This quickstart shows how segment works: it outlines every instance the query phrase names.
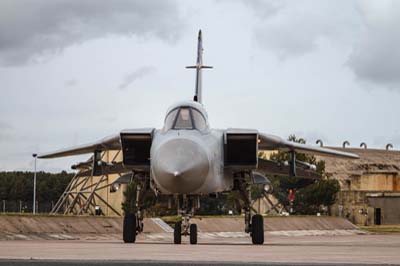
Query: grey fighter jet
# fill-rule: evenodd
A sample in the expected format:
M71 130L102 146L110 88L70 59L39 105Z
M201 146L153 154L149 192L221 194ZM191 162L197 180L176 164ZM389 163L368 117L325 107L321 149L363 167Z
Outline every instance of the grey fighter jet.
M124 218L123 235L124 242L135 243L136 235L143 230L143 196L146 191L152 191L157 195L163 194L175 199L178 207L178 214L182 216L182 221L176 224L174 230L174 243L180 244L182 235L189 236L191 244L197 244L197 225L190 223L190 218L200 206L200 197L209 196L224 192L235 190L239 191L244 203L245 219L245 231L251 235L253 244L264 244L263 216L259 214L252 214L251 209L252 202L248 188L253 184L264 186L266 192L271 192L271 184L266 175L291 176L305 178L316 178L315 166L296 160L296 152L310 154L356 159L357 155L320 147L316 147L290 142L276 136L262 133L255 129L232 128L226 129L212 129L209 124L207 113L202 103L202 88L201 79L202 69L211 67L203 65L202 56L203 51L201 30L198 33L197 64L188 67L196 70L195 94L193 100L176 103L167 110L163 129L147 128L126 129L115 135L90 144L69 148L46 154L40 154L38 158L52 158L90 153L94 153L91 174L98 175L113 173L125 173L138 182L137 213L126 213ZM283 151L291 154L289 162L275 162L258 158L259 151L265 150ZM101 161L100 153L106 150L122 150L123 162L110 165Z

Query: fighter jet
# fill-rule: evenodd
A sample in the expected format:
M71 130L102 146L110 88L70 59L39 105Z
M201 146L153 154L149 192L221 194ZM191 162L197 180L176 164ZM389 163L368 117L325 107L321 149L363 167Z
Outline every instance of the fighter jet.
M163 128L138 128L122 130L119 134L105 138L93 143L65 149L45 154L40 154L37 158L52 158L92 153L92 176L114 173L124 173L137 183L137 212L124 214L123 239L127 244L135 242L137 234L143 230L143 196L148 190L158 195L166 195L176 200L178 212L183 221L175 224L174 231L174 244L181 244L182 236L189 236L191 244L197 244L197 226L189 220L200 207L200 198L234 190L239 191L244 203L245 232L250 234L253 244L264 244L263 216L252 211L251 206L252 202L250 188L254 183L264 187L266 192L271 192L271 183L266 176L290 176L304 178L316 178L315 166L296 160L296 152L300 153L356 159L357 155L325 148L305 145L288 141L276 136L260 132L256 129L235 128L223 129L214 129L210 127L207 113L202 101L202 70L211 67L203 64L202 32L198 31L197 60L195 65L187 67L196 70L195 92L193 100L175 103L167 110ZM291 155L289 162L275 162L259 158L259 151L286 151ZM119 163L106 163L101 161L101 152L108 150L122 150L123 161Z

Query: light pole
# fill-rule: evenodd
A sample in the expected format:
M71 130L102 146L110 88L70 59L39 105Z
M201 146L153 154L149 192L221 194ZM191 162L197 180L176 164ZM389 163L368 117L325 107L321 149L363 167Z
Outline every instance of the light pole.
M37 154L35 153L31 155L34 157L34 176L33 193L33 214L37 213L36 212L36 168L37 158Z

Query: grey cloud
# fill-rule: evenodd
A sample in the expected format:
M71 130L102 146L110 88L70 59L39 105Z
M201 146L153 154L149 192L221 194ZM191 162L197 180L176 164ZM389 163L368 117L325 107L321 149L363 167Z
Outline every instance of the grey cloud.
M16 65L21 64L57 53L74 44L78 44L90 40L115 35L138 36L142 37L153 36L172 41L179 37L183 24L182 20L175 2L168 0L162 1L150 0L144 1L122 0L107 1L87 0L78 1L60 0L38 0L34 1L24 0L5 0L0 2L0 65Z
M245 0L240 1L254 12L254 14L261 18L267 18L277 14L284 5L284 1L272 0L267 1L259 0L253 0L251 1Z
M362 37L359 42L355 45L348 61L348 65L359 79L377 85L382 85L386 88L400 90L400 26L400 1L390 1L388 2L380 2L376 3L366 2L360 2L359 11L364 23L364 32Z
M144 66L126 75L125 76L122 82L118 87L121 91L122 90L126 88L130 85L137 80L142 78L154 72L155 72L155 68L151 66Z
M313 51L317 46L319 39L328 37L334 40L343 39L343 35L348 34L349 25L352 25L353 15L353 4L349 1L296 1L282 2L278 4L274 1L258 2L247 1L253 3L248 5L253 8L256 13L264 12L268 15L256 25L254 31L255 39L261 48L270 50L282 59L291 56L299 56Z

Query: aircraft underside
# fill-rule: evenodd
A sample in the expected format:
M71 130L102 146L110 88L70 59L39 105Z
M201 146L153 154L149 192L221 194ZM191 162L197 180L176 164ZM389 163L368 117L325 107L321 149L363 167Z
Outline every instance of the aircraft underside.
M263 219L262 215L254 213L251 208L253 202L251 198L250 188L254 182L252 176L251 171L241 171L235 173L232 177L232 181L233 187L228 190L238 191L243 205L241 206L244 211L245 226L244 231L250 234L253 244L263 244L264 240L264 234ZM182 236L188 236L190 240L190 244L197 244L197 225L190 222L190 218L194 216L196 212L201 206L201 197L208 196L216 196L219 191L208 194L177 194L168 193L170 201L174 201L178 215L182 220L174 224L174 244L181 244ZM155 193L159 195L163 194L154 187L153 181L148 174L143 172L132 175L135 181L137 194L136 195L136 204L134 212L125 214L124 218L123 233L123 240L127 243L134 243L136 239L136 235L143 232L143 215L145 211L145 203L144 201L146 193ZM272 191L265 191L266 194Z

